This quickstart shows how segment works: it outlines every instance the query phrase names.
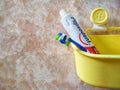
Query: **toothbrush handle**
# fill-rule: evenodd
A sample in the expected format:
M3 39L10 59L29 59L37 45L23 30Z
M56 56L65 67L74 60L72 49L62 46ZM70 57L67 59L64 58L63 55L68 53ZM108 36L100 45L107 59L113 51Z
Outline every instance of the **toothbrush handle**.
M70 38L70 41L75 45L81 50L87 52L87 50L79 44Z

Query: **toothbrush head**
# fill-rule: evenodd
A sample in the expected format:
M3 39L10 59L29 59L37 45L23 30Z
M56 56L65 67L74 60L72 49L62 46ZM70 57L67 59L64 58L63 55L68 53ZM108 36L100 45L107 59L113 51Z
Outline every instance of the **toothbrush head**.
M65 46L69 46L71 42L70 40L71 40L67 35L60 33L59 32L55 38L55 40L57 40L61 43L67 45Z
M59 40L62 34L63 33L58 33L56 37L55 36L55 40Z
M69 46L71 42L71 39L69 37L65 44L67 46Z

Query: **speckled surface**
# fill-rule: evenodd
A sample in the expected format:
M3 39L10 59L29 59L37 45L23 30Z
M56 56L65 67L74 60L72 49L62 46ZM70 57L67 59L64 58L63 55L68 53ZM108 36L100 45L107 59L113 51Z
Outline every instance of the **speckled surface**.
M91 23L89 19L90 13L94 8L99 7L99 6L104 7L109 11L110 15L110 21L107 26L120 26L119 20L120 10L120 1L118 0L103 0L105 1L99 0L57 0L0 0L0 90L109 90L107 89L90 86L83 82L77 77L75 69L75 62L74 57L73 50L70 46L69 48L61 44L54 40L54 38L59 31L66 33L60 22L59 10L63 8L73 14L77 19L83 29L87 29L86 28L91 26Z

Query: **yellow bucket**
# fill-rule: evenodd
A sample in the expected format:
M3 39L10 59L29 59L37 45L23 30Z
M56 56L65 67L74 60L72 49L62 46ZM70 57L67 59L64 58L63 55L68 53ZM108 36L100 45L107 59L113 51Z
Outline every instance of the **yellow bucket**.
M112 34L110 35L88 35L91 40L97 49L101 54L92 54L85 52L81 51L77 48L74 45L73 47L75 56L76 66L76 70L78 75L80 79L89 84L96 86L103 87L116 88L120 88L120 40L120 34ZM108 28L114 30L120 29L120 27L115 27L113 28Z

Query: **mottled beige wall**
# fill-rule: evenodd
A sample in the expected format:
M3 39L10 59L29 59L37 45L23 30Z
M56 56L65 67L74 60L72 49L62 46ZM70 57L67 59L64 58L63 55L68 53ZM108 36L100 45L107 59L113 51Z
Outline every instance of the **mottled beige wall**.
M0 90L108 90L106 89L102 89L88 85L82 82L77 76L75 70L75 64L73 51L71 47L67 47L61 44L54 40L54 38L59 31L66 33L60 22L59 10L63 8L73 14L77 19L83 29L87 29L86 28L91 26L92 25L89 19L90 14L93 9L100 6L105 8L109 11L110 15L110 21L107 26L114 25L119 26L120 24L119 16L120 14L120 1L118 0L0 0Z

